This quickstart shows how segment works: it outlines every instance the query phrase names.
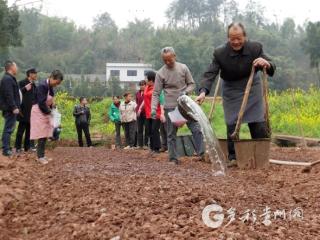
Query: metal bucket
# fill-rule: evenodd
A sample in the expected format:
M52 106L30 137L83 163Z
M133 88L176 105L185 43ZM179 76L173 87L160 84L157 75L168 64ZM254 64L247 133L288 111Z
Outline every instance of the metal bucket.
M265 169L269 167L269 162L270 146L271 140L269 139L252 139L248 140L239 140L234 142L235 144L235 148L237 160L238 167L241 169Z
M186 135L181 135L177 136L177 143L176 141L177 147L177 151L179 156L193 156L195 153L195 146L194 141L192 135L188 134ZM227 139L219 139L219 143L225 157L226 159L228 155Z
M226 159L227 159L228 155L228 146L227 139L218 139L220 146Z

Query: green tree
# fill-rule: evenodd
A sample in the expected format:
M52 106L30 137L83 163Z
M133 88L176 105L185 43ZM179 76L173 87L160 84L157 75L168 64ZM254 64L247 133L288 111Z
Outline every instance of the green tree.
M154 30L152 22L148 19L140 20L136 19L132 22L129 22L127 27L121 30L119 36L119 40L117 46L117 53L120 61L125 61L134 62L141 61L145 60L148 53L149 45L150 47L150 42L154 35Z
M6 60L8 57L9 52L8 49L11 46L20 46L21 44L22 37L19 28L21 23L19 19L19 13L17 9L18 8L13 7L9 8L6 0L0 0L0 57L1 55L0 60Z
M296 32L295 27L296 29L296 26L295 21L291 18L287 18L283 23L280 30L281 32L281 37L285 39L291 39L295 36Z
M95 78L94 82L91 85L90 94L91 96L100 97L106 96L106 87L99 78Z
M123 92L123 90L120 85L120 81L118 77L110 77L110 78L107 83L107 96L111 97L112 96L121 96Z
M105 63L110 60L117 59L117 54L116 47L118 39L118 29L114 21L111 17L109 13L105 12L94 19L94 23L91 35L92 42L91 43L91 47L95 60L95 65L96 65L95 69L97 73L105 73Z
M175 27L180 26L186 28L195 29L203 24L208 23L213 23L217 21L220 11L221 6L224 0L174 0L171 4L166 13L168 19L170 24Z
M305 52L309 55L310 61L310 66L315 69L318 77L318 87L320 87L320 36L320 22L314 22L316 23L309 22L307 26L306 31L307 35L305 39L302 43Z

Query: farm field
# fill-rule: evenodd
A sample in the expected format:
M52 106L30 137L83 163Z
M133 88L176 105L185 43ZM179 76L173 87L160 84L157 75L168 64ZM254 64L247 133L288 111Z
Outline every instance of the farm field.
M302 167L288 167L272 165L269 170L242 171L236 168L230 169L226 178L214 178L211 173L211 164L195 161L189 158L183 158L181 166L170 165L165 154L152 158L144 150L119 151L102 148L83 149L69 147L58 147L48 153L54 160L44 167L34 163L34 155L24 155L14 159L0 159L0 239L12 240L51 239L67 240L74 239L240 239L248 240L259 239L271 240L282 239L318 239L320 228L319 181L320 165L315 166L310 172L302 172ZM301 161L314 161L319 159L320 149L277 148L273 146L270 157L274 159ZM205 207L214 203L220 205L225 216L222 226L217 229L208 228L202 220L202 212ZM270 208L270 214L278 210L285 210L287 219L270 217L271 225L265 227L263 213L266 208ZM252 210L249 222L243 223L240 219L248 209ZM232 215L227 214L233 207L236 211L235 220L227 225ZM303 218L293 214L300 210L303 214ZM257 216L253 224L253 214Z

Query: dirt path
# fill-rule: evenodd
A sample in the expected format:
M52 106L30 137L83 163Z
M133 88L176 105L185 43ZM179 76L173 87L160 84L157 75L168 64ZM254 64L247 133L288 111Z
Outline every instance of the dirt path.
M119 235L123 239L273 239L319 239L320 227L320 166L315 167L310 173L303 173L299 167L272 166L269 171L243 171L236 169L229 170L227 178L212 178L210 164L193 162L189 159L182 159L182 166L174 166L167 162L165 154L153 159L144 151L119 152L100 148L87 149L71 148L58 148L49 153L56 160L45 166L40 166L33 161L32 156L26 156L13 160L0 159L0 240L17 239L36 240L45 239L110 239ZM283 149L274 148L271 155L273 159L296 160L315 160L320 157L320 150ZM204 208L214 202L224 208L225 219L222 226L215 230L206 226L202 220L201 215ZM266 207L271 207L271 214L276 210L286 210L287 220L270 218L272 223L269 227L263 224L264 217L260 217ZM289 211L301 208L304 214L304 219L289 219ZM236 208L236 220L226 227L230 216L227 211L231 208ZM247 209L251 209L250 222L244 223L239 219ZM256 210L257 222L252 223L252 210Z

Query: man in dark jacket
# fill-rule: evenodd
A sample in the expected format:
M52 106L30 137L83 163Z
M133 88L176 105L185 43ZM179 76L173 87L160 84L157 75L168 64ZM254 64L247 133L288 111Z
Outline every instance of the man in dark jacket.
M12 151L10 145L10 139L15 127L17 115L19 115L20 111L21 97L22 99L21 93L20 95L18 84L15 77L17 73L18 69L16 63L8 60L5 64L5 73L1 81L0 86L0 108L2 111L3 116L5 120L2 136L2 140L3 156L12 156Z
M75 106L73 114L75 118L75 122L77 130L78 138L78 142L80 147L83 147L82 130L84 133L86 138L87 146L91 148L92 144L89 129L90 122L91 118L91 115L89 107L85 106L87 105L87 99L81 96L80 100L80 104L76 106Z
M23 97L22 100L21 109L21 113L18 117L17 119L19 122L16 138L15 147L17 152L21 152L22 139L24 134L25 134L24 143L24 149L26 152L29 151L31 146L30 141L30 123L31 111L33 103L35 99L36 93L36 87L35 82L37 79L37 72L35 68L30 68L32 69L27 70L26 75L27 73L27 78L19 82L19 87Z
M201 83L200 94L196 100L201 104L204 100L206 95L209 94L215 79L219 73L222 79L222 90L225 119L227 126L228 150L228 158L230 161L228 165L236 165L236 158L234 146L231 136L235 129L238 116L242 102L246 86L253 66L255 67L255 74L246 109L243 118L243 122L249 125L251 135L253 139L260 138L269 138L268 134L265 116L264 115L265 111L263 101L262 82L257 72L266 68L267 75L273 76L276 68L274 64L268 56L264 54L262 44L252 41L247 40L245 28L241 23L231 23L228 28L228 42L222 46L215 49L212 62L204 75Z

